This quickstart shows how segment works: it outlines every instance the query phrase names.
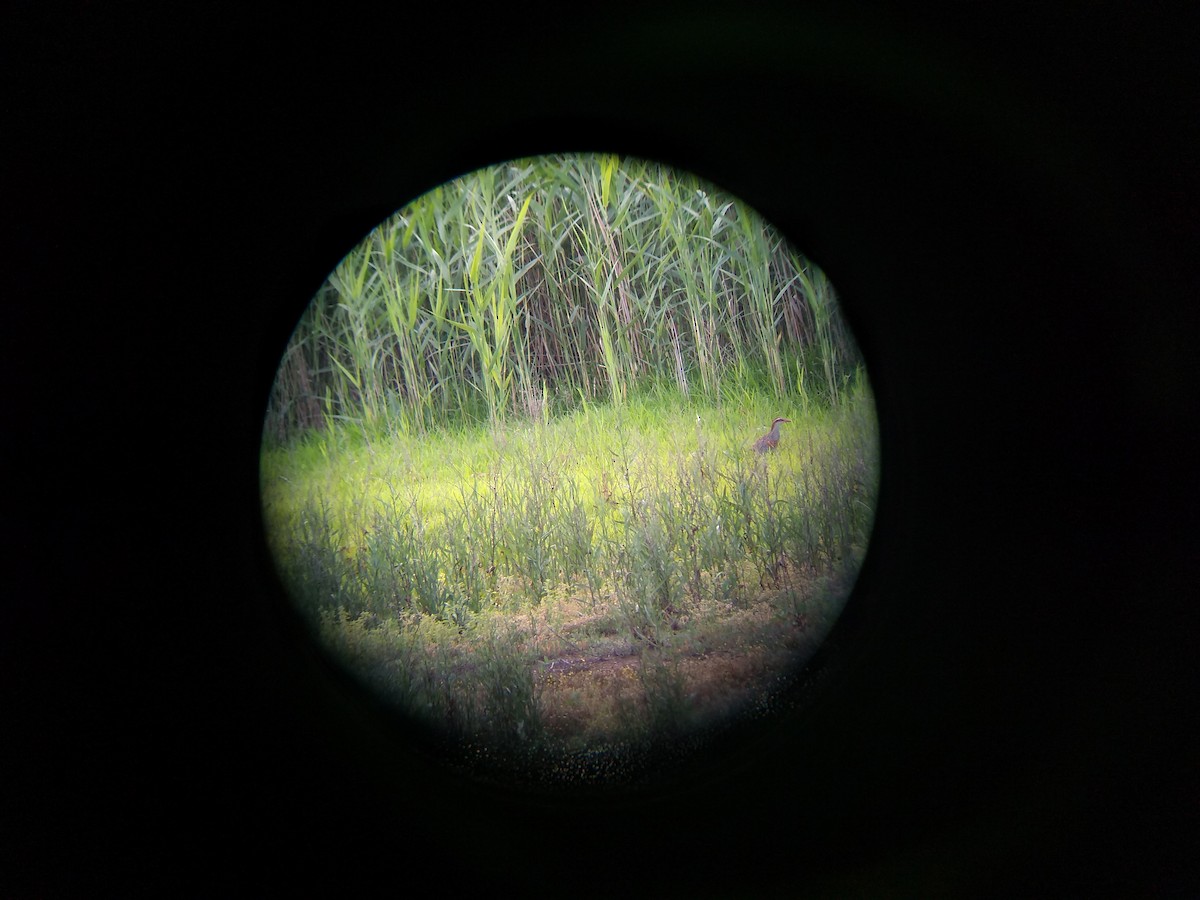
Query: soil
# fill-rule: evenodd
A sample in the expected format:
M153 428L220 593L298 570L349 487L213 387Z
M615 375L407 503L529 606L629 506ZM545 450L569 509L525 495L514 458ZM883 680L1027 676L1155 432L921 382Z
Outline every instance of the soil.
M744 644L679 652L662 660L662 669L643 677L644 659L638 652L593 654L563 654L540 664L535 676L545 726L553 734L564 739L600 739L645 716L649 692L677 690L684 717L692 722L711 722L732 716L765 702L795 668L805 647L815 642L802 621L774 621L769 631L759 626ZM645 659L654 659L655 650L644 648Z

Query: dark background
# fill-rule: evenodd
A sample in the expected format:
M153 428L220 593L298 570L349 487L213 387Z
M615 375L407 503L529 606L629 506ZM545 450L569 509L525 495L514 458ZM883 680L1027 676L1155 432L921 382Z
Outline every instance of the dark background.
M576 12L469 7L409 13L342 5L327 10L85 1L6 6L3 32L4 471L6 476L1 691L0 893L10 896L88 895L129 888L189 894L224 888L386 888L450 893L540 888L560 895L1156 895L1194 892L1199 800L1194 732L1195 532L1196 141L1195 29L1135 5L1090 4L1075 13L1022 3L991 11L970 7L592 7ZM655 788L594 797L491 788L428 760L305 644L273 582L258 523L256 465L262 413L278 357L297 315L336 260L386 214L447 177L508 157L575 149L654 155L710 178L758 208L831 275L871 368L883 423L884 481L870 557L810 704Z

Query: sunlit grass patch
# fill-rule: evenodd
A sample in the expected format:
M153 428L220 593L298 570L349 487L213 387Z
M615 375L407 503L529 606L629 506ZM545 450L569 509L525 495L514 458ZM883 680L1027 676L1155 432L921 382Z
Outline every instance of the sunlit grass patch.
M575 415L548 424L515 422L432 439L394 435L339 457L268 449L264 461L264 508L283 577L327 646L380 694L452 735L486 739L498 747L547 746L565 750L641 741L721 722L760 702L813 650L835 620L866 546L873 507L874 420L843 411L795 416L795 429L768 459L751 452L743 411L645 406L634 425L626 412L592 408L582 430Z

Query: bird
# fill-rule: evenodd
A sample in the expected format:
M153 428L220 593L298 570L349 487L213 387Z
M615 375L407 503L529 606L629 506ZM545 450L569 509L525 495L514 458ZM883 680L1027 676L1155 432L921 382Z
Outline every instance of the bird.
M791 422L790 418L778 417L773 420L772 426L769 432L761 437L755 442L754 447L755 451L761 454L769 450L774 450L777 446L780 438L779 429L780 423Z

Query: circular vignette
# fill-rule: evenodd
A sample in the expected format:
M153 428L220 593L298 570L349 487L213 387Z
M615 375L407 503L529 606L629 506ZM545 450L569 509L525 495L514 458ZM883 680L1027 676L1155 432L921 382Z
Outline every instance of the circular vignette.
M306 308L279 363L264 420L261 477L264 530L281 583L321 651L433 759L484 780L527 788L607 791L662 783L745 747L808 702L837 649L827 644L867 556L879 483L878 420L865 366L828 277L747 205L695 176L642 159L567 154L510 161L437 186L382 222L339 262Z

